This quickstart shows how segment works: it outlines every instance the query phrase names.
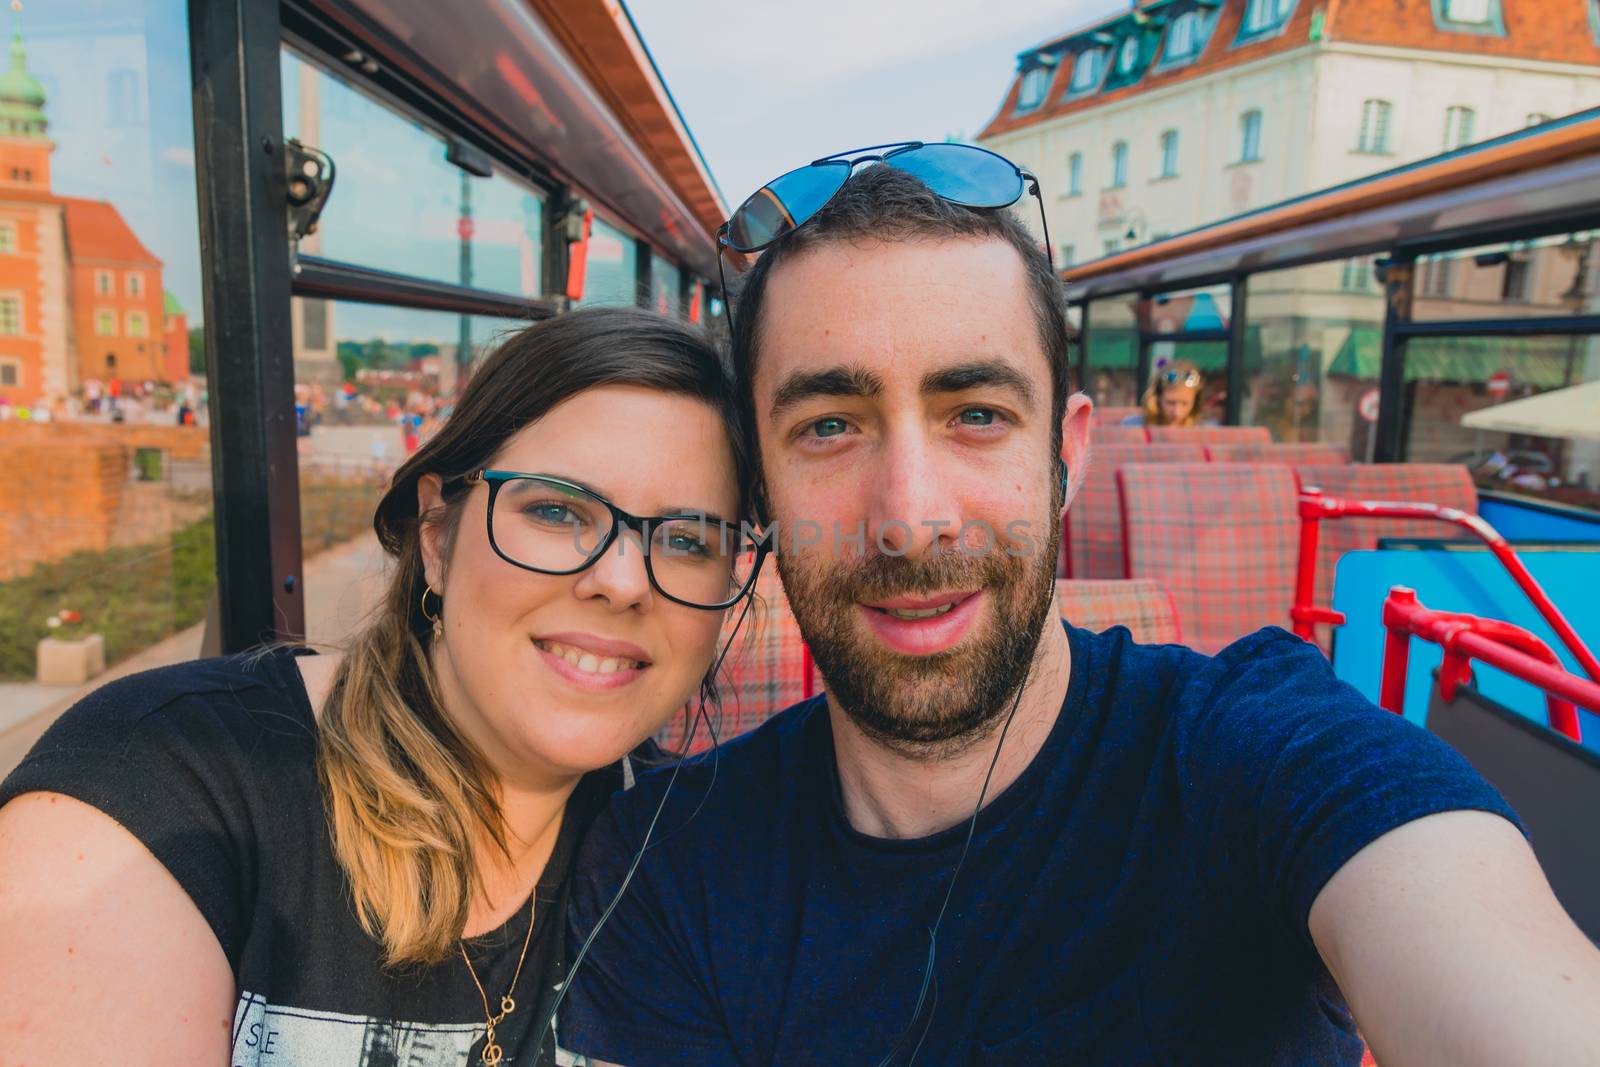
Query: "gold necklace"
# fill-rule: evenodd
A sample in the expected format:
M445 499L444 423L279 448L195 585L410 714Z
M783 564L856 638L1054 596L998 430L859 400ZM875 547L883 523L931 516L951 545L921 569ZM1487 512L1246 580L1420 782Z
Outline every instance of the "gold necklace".
M512 995L516 989L529 945L534 921L534 905L537 892L537 887L530 893L529 924L511 983L506 994L501 997L499 1014L491 1014L486 992L466 952L464 943L458 943L461 954L481 998L486 1020L486 1037L480 1060L484 1067L499 1067L504 1058L504 1050L496 1041L496 1029L515 1009L516 1003Z

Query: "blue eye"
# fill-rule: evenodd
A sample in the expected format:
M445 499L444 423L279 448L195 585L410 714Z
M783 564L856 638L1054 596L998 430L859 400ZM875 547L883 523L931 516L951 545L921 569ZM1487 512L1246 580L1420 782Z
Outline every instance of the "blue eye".
M995 413L992 409L980 408L971 408L962 412L959 417L962 424L972 426L985 426L992 425L995 420Z
M811 428L817 437L829 437L844 433L847 428L847 424L842 418L830 417L818 420L812 424Z

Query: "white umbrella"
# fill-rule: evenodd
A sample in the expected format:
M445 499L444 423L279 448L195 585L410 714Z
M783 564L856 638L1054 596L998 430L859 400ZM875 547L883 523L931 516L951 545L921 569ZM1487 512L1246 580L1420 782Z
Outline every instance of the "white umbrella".
M1600 379L1473 411L1462 417L1461 425L1475 429L1519 433L1555 438L1579 438L1600 440Z

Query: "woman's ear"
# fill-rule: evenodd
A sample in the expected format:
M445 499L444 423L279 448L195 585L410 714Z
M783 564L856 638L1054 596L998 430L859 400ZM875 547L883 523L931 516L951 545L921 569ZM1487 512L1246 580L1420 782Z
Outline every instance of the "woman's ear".
M436 593L442 596L444 592L445 546L444 502L441 477L435 473L421 475L417 484L420 547L423 559L426 580Z

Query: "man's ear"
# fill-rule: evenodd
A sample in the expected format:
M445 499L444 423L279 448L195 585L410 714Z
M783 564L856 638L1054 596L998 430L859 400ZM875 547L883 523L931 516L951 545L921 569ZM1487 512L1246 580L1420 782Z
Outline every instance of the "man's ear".
M1062 443L1060 459L1067 465L1068 481L1064 504L1069 507L1083 483L1090 452L1090 438L1093 404L1086 394L1079 392L1069 397L1062 422Z
M420 476L417 485L419 527L419 538L426 580L436 593L442 596L444 592L445 548L445 525L442 521L445 506L442 489L442 479L436 472Z

